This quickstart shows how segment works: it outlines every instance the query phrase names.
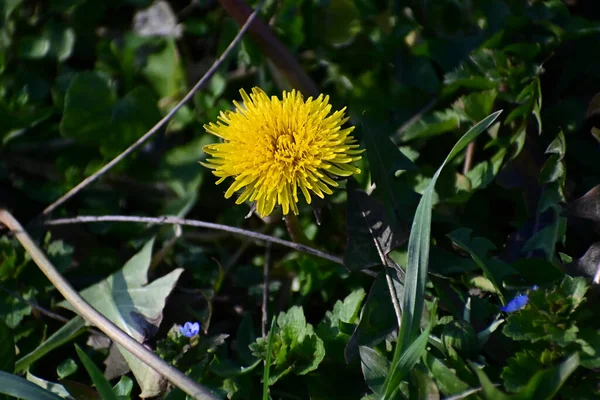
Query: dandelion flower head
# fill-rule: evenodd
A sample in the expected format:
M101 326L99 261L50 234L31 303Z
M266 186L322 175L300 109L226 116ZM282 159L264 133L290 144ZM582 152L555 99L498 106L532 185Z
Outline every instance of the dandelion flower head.
M235 203L240 204L247 200L256 202L256 209L259 215L268 216L276 205L281 205L284 214L293 213L298 214L298 192L301 191L307 203L311 204L311 193L323 198L325 194L332 194L331 187L338 187L335 176L348 177L361 171L351 163L360 159L360 149L355 138L350 134L355 127L341 128L350 119L344 116L345 108L331 113L332 107L329 103L329 97L321 95L315 99L311 97L305 101L300 93L294 90L283 93L282 100L275 96L269 98L265 92L255 87L250 95L240 89L243 106L234 100L235 111L221 112L218 122L205 125L206 131L222 139L220 143L205 146L203 151L210 156L203 165L214 170L213 174L220 178L217 185L230 177L234 180L224 195L229 199L236 191L242 191Z

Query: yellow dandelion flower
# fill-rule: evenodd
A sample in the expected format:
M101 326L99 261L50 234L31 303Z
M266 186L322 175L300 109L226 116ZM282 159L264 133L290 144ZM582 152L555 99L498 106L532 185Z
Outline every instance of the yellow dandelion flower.
M285 215L291 209L294 214L298 214L298 186L309 204L311 203L311 192L322 198L327 194L332 194L331 187L337 187L338 183L332 177L337 176L348 177L361 171L350 163L360 159L361 151L355 138L350 135L355 127L340 128L350 118L344 117L345 108L332 114L328 96L321 95L315 99L311 97L305 101L298 91L284 92L282 100L275 96L269 98L265 92L255 87L249 96L244 90L240 90L244 105L234 101L235 111L220 112L219 122L205 125L206 131L222 139L221 143L204 146L204 152L210 156L203 165L214 170L213 174L220 178L217 185L230 176L235 180L225 193L225 198L230 198L236 191L243 190L235 203L240 204L247 200L256 202L256 210L263 217L269 215L276 205L280 205Z

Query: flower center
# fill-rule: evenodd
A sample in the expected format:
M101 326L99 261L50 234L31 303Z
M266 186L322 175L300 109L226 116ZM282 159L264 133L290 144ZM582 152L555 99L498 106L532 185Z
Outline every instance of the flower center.
M298 152L297 145L292 135L287 134L283 134L278 136L275 144L275 158L278 162L282 162L290 166L296 166L299 156Z

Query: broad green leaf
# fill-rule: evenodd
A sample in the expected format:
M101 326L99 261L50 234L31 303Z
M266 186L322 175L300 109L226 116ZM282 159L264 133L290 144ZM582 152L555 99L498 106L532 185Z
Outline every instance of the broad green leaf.
M62 135L74 139L83 144L98 146L105 156L113 156L119 153L145 133L160 117L154 96L150 89L144 86L136 87L122 98L117 99L107 77L97 72L83 72L73 78L65 96L64 112L61 120L60 129Z
M243 362L249 365L253 364L257 359L252 353L249 346L256 341L256 336L254 332L254 327L250 313L246 313L242 319L237 331L236 338L236 343L238 347L238 354Z
M84 299L105 316L139 342L144 342L155 334L162 319L162 314L166 299L170 294L183 270L177 269L149 284L147 276L152 256L153 239L151 240L118 271L102 281L84 290L80 293ZM164 390L166 382L162 376L124 349L119 346L119 350L127 362L142 389L142 397L158 396ZM62 301L61 306L72 309L68 303Z
M579 366L579 355L574 353L561 363L555 367L539 371L533 376L522 390L515 394L510 396L505 394L495 387L481 368L471 365L478 377L482 386L484 395L487 400L527 400L531 399L542 400L551 400L570 376Z
M471 95L463 96L462 101L464 105L464 113L473 121L479 121L483 119L491 113L497 94L496 90L489 90L470 94Z
M442 112L436 111L415 123L402 133L401 138L402 142L407 142L416 139L427 138L443 134L456 129L460 127L460 117L456 111L449 109Z
M51 351L64 344L72 340L83 332L85 327L85 322L83 318L79 316L77 316L64 325L30 353L24 356L17 361L15 367L15 372L20 372L25 370L33 363L44 356Z
M397 355L403 354L417 335L424 306L424 294L427 277L429 258L429 252L431 232L431 221L435 184L445 165L459 153L473 140L493 123L502 112L498 111L474 126L460 139L432 178L421 199L415 215L411 230L408 247L408 261L406 269L405 288L403 303L403 312L401 329L396 350Z
M404 218L411 215L417 196L410 188L397 179L395 175L397 171L416 170L417 168L409 158L382 132L376 129L376 124L366 120L363 125L363 136L367 155L372 176L372 180L377 186L378 193L381 193L387 207L391 208L395 212L388 212L388 219L393 222L399 216Z
M51 47L51 42L47 37L39 35L41 36L26 36L22 38L19 42L18 49L18 54L21 58L28 59L38 59L46 57Z
M69 391L67 389L62 383L58 383L45 380L34 375L28 371L26 374L26 380L35 384L41 388L59 396L62 398L72 398ZM78 396L76 400L79 400Z
M269 375L269 387L286 375L293 372L298 375L304 375L316 369L325 356L325 349L322 340L314 332L312 325L307 323L302 307L294 306L285 313L281 312L277 318L277 328L274 334L269 333L269 338L259 338L250 347L255 356L264 360L271 359ZM272 351L267 350L271 347Z
M440 400L440 393L438 387L426 368L420 364L417 364L411 372L412 381L415 383L412 387L411 396L418 400Z
M556 367L538 372L530 381L523 391L519 393L519 398L524 400L529 399L538 399L542 400L547 399L553 399L561 387L573 372L578 368L580 359L578 354L574 353L564 361Z
M522 340L531 342L548 341L561 347L565 347L576 341L579 329L576 324L575 312L583 302L588 286L584 278L565 276L559 287L548 289L531 290L528 295L529 301L523 309L510 315L504 328L503 333L515 340Z
M37 385L28 381L24 378L1 371L0 372L0 393L9 395L24 400L62 400L62 398L53 393L43 389Z
M469 385L457 377L456 371L448 367L440 360L429 352L425 355L424 360L425 364L436 381L439 389L444 395L449 396L456 395L466 391L469 387Z
M119 381L113 388L114 391L117 396L121 396L128 397L130 396L133 389L133 381L127 376L125 375L121 377Z
M501 376L504 381L504 385L506 389L512 392L517 392L526 387L530 379L539 371L550 366L558 361L561 357L561 353L557 351L553 352L552 350L546 349L541 352L526 350L520 351L508 360L505 367L503 368ZM552 364L547 365L548 362Z
M57 366L57 376L61 379L63 379L73 374L77 371L78 367L76 362L71 358L67 358L69 359L66 359Z
M395 218L391 223L382 205L374 198L359 190L353 190L349 188L346 210L346 223L348 234L348 243L344 258L344 265L350 270L358 270L382 264L382 258L386 258L389 252L406 242L409 233L399 227Z
M3 371L11 373L15 371L15 347L13 335L11 329L4 322L0 320L0 371Z
M178 52L176 42L174 38L163 38L164 47L159 51L148 56L146 63L141 72L161 98L166 97L176 97L184 90L186 85L184 72L181 62L181 58Z
M506 265L498 260L494 260L488 256L489 251L495 250L495 244L484 238L471 236L472 230L465 228L460 228L447 235L456 245L470 254L472 258L484 273L486 278L492 283L501 300L502 304L506 303L504 295L504 290L501 284L504 277L515 273L510 266Z
M348 363L359 353L359 346L373 347L378 344L397 328L397 318L392 303L385 273L380 273L372 285L361 313L360 321L345 348L344 357Z
M363 375L367 384L375 394L380 394L384 388L384 384L386 377L389 373L390 364L386 357L372 348L364 346L360 346L359 349Z
M100 370L81 348L76 344L75 345L76 350L80 359L91 378L96 388L101 396L103 400L118 400L118 397L110 384L106 379L103 374Z

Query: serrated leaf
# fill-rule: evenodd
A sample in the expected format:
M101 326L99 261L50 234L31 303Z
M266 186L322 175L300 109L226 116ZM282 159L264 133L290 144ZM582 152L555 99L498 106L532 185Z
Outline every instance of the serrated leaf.
M339 327L340 323L351 323L356 319L360 310L360 307L366 295L365 291L361 288L356 290L355 290L344 299L343 302L339 300L335 303L333 311L327 311L323 320L316 328L316 333L326 342L336 340L340 333Z
M530 379L539 371L544 368L550 366L542 362L542 355L536 351L524 350L517 353L507 361L507 365L503 368L501 376L507 389L512 392L516 392L526 387ZM560 357L560 353L555 353L547 349L542 352L549 354L544 357L550 361L557 361Z
M102 281L84 290L80 293L84 299L105 316L135 339L141 343L154 336L162 319L162 314L166 299L173 289L184 269L175 269L167 275L148 284L147 275L151 261L153 240L149 240L144 247L125 264L123 268ZM130 353L119 346L119 350L127 362L142 389L141 397L149 397L158 395L164 391L166 383L165 379L155 371ZM62 301L61 306L72 309L68 303Z
M573 278L565 276L559 287L549 290L538 290L530 291L528 304L523 309L510 315L504 328L504 334L516 340L526 340L534 343L540 341L550 341L561 347L565 347L577 340L578 329L573 318L574 313L583 301L588 287L584 278Z
M307 324L302 307L294 306L285 313L281 312L277 318L277 328L274 334L270 332L268 338L259 338L250 347L254 355L264 360L271 359L268 380L269 387L286 375L292 372L298 375L304 375L316 369L325 356L325 350L323 342L315 333L311 324Z

